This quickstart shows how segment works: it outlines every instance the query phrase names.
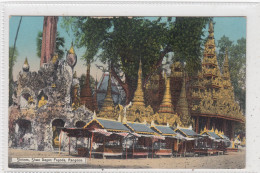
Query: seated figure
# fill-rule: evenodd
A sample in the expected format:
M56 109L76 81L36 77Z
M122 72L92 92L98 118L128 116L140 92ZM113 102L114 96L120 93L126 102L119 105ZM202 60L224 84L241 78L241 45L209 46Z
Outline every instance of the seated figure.
M44 96L42 96L40 102L39 100L38 106L39 108L47 104L47 99L46 101Z

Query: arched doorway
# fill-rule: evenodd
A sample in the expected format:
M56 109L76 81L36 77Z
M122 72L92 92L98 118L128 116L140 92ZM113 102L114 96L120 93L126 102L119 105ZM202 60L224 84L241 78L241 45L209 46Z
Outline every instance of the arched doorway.
M87 124L83 121L77 121L75 125L77 128L82 128Z
M27 139L25 139L26 135L26 134L30 134L32 131L31 122L28 120L22 119L18 119L20 120L16 120L18 121L16 122L18 126L18 146L22 146L26 145L27 142L30 143L30 139L25 140Z
M53 139L52 141L53 145L54 148L58 148L59 146L59 137L61 130L62 126L63 128L65 123L62 119L55 119L52 123Z

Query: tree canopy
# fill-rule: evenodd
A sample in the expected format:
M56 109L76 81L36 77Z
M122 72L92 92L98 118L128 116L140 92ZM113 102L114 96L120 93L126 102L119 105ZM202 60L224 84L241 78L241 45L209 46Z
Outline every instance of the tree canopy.
M71 29L75 37L75 45L79 48L84 47L86 50L83 59L90 63L96 58L100 59L103 63L110 63L113 76L118 80L126 92L127 102L130 101L136 87L138 66L140 60L142 61L143 77L145 82L155 70L161 66L164 57L171 53L173 54L173 61L178 60L184 63L185 61L189 74L191 75L197 72L200 68L204 29L210 18L192 18L180 17L174 18L160 17L154 18L151 20L144 17L122 17L104 18L82 17L64 17L62 26L68 31Z

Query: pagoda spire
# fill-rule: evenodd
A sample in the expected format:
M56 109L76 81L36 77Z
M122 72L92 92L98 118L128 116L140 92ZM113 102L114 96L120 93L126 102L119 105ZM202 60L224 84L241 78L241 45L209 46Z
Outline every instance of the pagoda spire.
M183 125L187 127L188 127L192 124L188 104L186 92L186 87L185 72L184 75L182 85L180 96L176 107L176 110L179 115Z
M111 77L111 69L110 67L109 73L109 77L107 89L106 95L101 109L99 115L98 115L99 117L114 118L113 109L114 111L114 104L112 96L112 92Z
M167 78L166 73L164 73L165 83L165 90L162 102L159 108L158 114L159 112L159 114L162 113L169 113L173 114L174 112L172 102L170 90L170 78Z
M144 99L144 94L142 88L142 64L140 59L138 74L138 79L137 88L134 94L133 103L133 105L140 106L145 106Z
M229 65L228 50L226 47L225 57L223 67L223 78L228 79L230 79Z
M81 102L81 104L85 105L86 107L92 111L94 111L93 103L92 92L90 85L90 62L88 62L87 67L87 71L86 75L85 84L81 90L80 96Z

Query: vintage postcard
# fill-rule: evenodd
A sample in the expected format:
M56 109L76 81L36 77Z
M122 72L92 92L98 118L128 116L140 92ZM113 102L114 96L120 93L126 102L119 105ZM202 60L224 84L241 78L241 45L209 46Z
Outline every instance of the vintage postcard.
M8 102L8 169L15 170L31 169L35 170L54 169L144 169L245 169L247 149L246 105L247 79L247 16L136 16L102 16L87 16L83 14L81 16L41 15L10 15L8 19L9 31Z

